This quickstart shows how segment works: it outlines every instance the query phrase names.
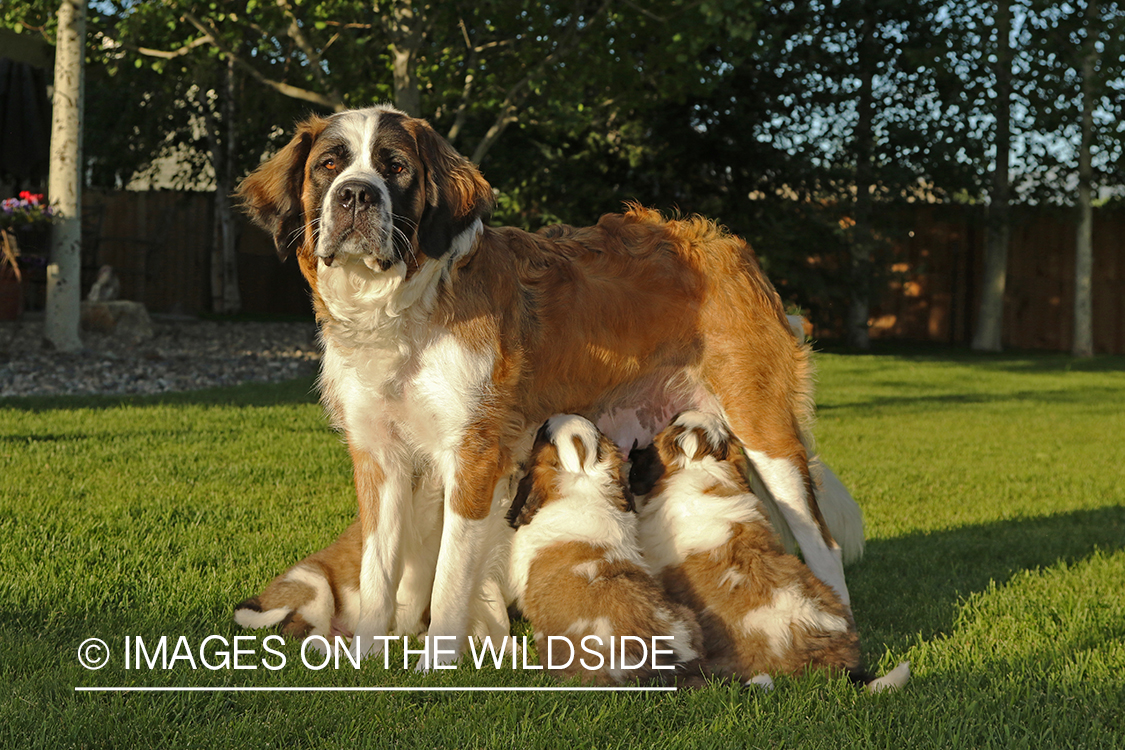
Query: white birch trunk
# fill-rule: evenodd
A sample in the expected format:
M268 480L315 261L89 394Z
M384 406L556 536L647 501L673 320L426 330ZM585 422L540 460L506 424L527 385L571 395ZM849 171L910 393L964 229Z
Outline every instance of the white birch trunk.
M51 261L47 272L47 298L45 316L45 338L58 351L77 351L82 347L79 334L81 247L82 128L84 91L84 53L87 0L62 0L58 11L59 25L56 49L49 183L49 201L55 206L59 217L52 229Z
M971 348L977 351L999 352L1002 348L1002 337L1008 249L1010 236L1009 180L1011 129L1011 49L1010 45L1011 11L1009 0L999 0L997 10L996 115L995 158L992 193L990 199L983 285L978 318Z
M1088 0L1086 11L1087 21L1087 37L1083 46L1081 94L1082 106L1081 135L1078 171L1078 204L1079 218L1076 239L1074 323L1072 354L1081 357L1089 357L1094 355L1092 324L1092 195L1091 185L1093 176L1091 150L1095 82L1096 44L1098 33L1096 0Z

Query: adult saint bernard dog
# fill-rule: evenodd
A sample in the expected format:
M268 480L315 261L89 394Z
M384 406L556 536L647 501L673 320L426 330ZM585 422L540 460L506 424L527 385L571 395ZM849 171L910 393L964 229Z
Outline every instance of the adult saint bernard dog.
M429 610L429 633L456 647L423 660L422 669L451 663L464 647L472 616L504 545L505 513L537 427L558 412L584 415L620 446L645 445L681 410L694 409L718 415L730 425L778 505L810 568L848 603L840 551L817 505L810 476L807 428L812 412L809 352L791 333L778 296L746 243L705 219L667 220L636 205L585 228L554 226L535 233L483 224L493 205L493 192L479 171L426 123L385 105L310 119L299 125L290 143L243 181L237 192L252 219L271 233L281 257L293 251L310 286L324 349L320 388L328 413L345 436L353 463L361 533L359 651L372 654L384 636ZM493 615L507 628L503 603L493 602ZM440 487L437 512L430 494L417 487ZM405 580L433 582L402 592Z

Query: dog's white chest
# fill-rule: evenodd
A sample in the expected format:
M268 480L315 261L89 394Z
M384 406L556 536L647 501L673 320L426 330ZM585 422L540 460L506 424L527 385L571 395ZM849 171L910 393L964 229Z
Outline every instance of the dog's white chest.
M345 352L328 349L325 354L323 377L325 387L333 394L342 414L337 415L355 448L379 451L396 443L431 456L454 450L461 440L491 382L494 356L470 349L447 330L430 331L421 344L412 347L404 340L400 346L367 345Z
M402 425L417 446L432 452L453 450L460 444L466 428L478 412L481 402L491 383L494 359L491 354L471 350L450 333L444 332L432 340L419 356L416 370L403 385L400 417Z

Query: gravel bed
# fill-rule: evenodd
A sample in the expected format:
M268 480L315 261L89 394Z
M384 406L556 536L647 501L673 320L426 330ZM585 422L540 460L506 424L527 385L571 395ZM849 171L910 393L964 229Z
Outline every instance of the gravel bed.
M107 394L152 394L203 389L252 382L276 382L316 374L320 358L315 322L220 322L156 317L153 321L154 338L134 345L110 335L82 332L83 351L66 355L43 347L43 319L26 319L17 323L0 323L0 397L25 396Z

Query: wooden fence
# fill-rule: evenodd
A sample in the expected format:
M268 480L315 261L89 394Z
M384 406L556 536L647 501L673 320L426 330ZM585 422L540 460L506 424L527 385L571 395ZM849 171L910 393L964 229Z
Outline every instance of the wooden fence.
M892 279L880 303L874 307L872 337L969 344L979 307L985 243L985 213L976 207L925 205L913 210L906 232L893 243ZM1073 340L1074 267L1076 223L1073 210L1045 207L1019 207L1013 211L1002 340L1005 348L1069 351ZM1094 211L1093 333L1096 353L1125 354L1125 210L1107 208Z
M210 280L211 249L213 245L213 194L166 191L136 192L87 192L83 199L84 294L101 264L113 265L122 282L121 298L142 301L151 312L196 315L211 309ZM244 312L311 316L308 287L301 276L294 258L279 262L269 236L239 218L238 272Z
M153 192L88 192L84 199L84 262L87 266L85 291L98 264L113 265L122 279L122 297L143 301L152 312L197 314L210 309L209 274L213 206L211 194L161 191ZM873 310L872 337L968 345L978 309L984 250L984 212L976 206L919 205L895 222L898 236L892 238L893 277ZM1020 207L1013 214L1003 341L1005 347L1069 351L1072 339L1075 226L1072 210ZM1125 209L1095 209L1093 302L1095 351L1125 355ZM280 263L266 234L243 221L239 240L239 278L244 310L249 313L311 315L307 287L292 258Z

